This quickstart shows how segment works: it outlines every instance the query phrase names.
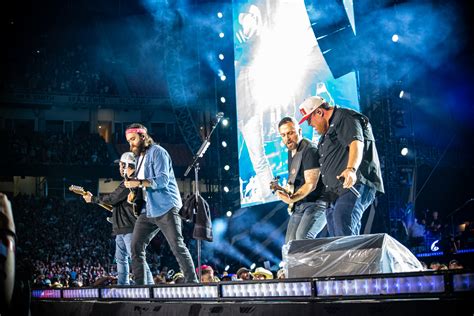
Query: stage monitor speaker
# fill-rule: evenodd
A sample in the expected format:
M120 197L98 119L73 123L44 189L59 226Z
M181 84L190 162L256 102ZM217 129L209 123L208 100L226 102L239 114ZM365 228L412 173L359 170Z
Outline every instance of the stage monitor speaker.
M331 276L353 275L404 272L422 271L423 267L420 261L403 245L387 234L365 234L367 235L320 238L312 240L293 240L283 247L282 253L283 259L286 264L287 276L291 278L301 278Z

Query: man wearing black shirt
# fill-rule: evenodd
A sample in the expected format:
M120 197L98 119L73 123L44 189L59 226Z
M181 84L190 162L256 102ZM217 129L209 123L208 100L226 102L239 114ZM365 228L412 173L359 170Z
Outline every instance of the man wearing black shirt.
M102 197L95 197L89 192L83 196L84 200L88 203L99 203L108 204L113 206L112 225L112 234L116 236L115 240L116 242L115 258L117 265L118 285L129 285L129 260L131 257L131 244L132 234L136 220L136 214L141 210L143 199L141 190L136 191L132 202L131 190L126 188L123 180L116 189L109 195ZM136 167L136 160L132 152L125 152L121 157L119 162L120 166L120 173L126 180L134 175ZM146 272L152 281L152 275L147 265ZM138 211L133 210L134 203Z
M288 168L289 182L294 188L294 194L286 194L277 190L277 195L281 200L290 205L294 205L288 225L285 239L285 243L295 239L314 239L319 234L326 224L325 211L327 203L321 199L323 191L323 186L319 179L320 172L316 146L310 141L302 137L302 131L299 125L295 119L291 117L285 117L279 123L278 129L283 142L288 149Z
M306 121L321 135L318 146L318 151L322 182L325 184L326 196L330 197L331 204L326 213L329 236L336 236L359 235L361 226L362 215L375 199L376 192L384 192L379 159L371 126L367 117L355 111L334 106L330 106L323 98L315 96L307 99L298 107L303 117L299 123Z

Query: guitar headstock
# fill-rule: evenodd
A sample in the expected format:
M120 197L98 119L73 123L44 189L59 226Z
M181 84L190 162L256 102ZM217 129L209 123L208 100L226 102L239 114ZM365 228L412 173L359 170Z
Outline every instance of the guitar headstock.
M82 195L85 195L86 193L86 191L82 188L84 187L73 185L72 184L69 188L69 190L73 192L74 193Z

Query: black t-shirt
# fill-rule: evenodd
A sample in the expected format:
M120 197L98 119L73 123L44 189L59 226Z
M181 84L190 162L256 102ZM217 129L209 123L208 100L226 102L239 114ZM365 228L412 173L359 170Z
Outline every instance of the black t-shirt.
M319 168L317 149L316 145L307 139L303 139L298 145L297 151L299 151L304 140L307 142L307 146L303 153L303 155L300 167L295 179L294 186L294 193L305 183L304 174L305 170L315 169ZM305 202L313 202L322 197L324 186L320 178L319 179L316 188L309 194L305 198L301 200L296 203L297 204ZM291 171L290 169L293 159L291 155L291 151L288 151L288 169L290 175Z
M326 191L332 192L338 195L344 193L349 189L343 189L342 185L336 177L344 170L346 169L349 156L349 146L353 140L358 140L364 142L363 156L362 161L357 171L357 182L362 183L374 188L383 194L384 190L379 159L371 126L367 117L353 110L335 107L333 114L329 122L329 127L326 133L322 135L319 142L318 151L322 182L324 183Z

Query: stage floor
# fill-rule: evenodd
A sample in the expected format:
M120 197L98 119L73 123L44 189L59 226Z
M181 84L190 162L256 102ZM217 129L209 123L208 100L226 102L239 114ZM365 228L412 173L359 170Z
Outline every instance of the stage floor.
M303 315L326 315L330 316L347 315L376 315L385 316L454 315L459 316L463 315L472 316L474 312L474 305L467 299L449 299L426 298L422 299L389 299L385 300L375 299L327 301L286 302L282 301L214 302L191 301L171 302L138 301L140 302L124 301L35 301L31 303L31 315L114 315L118 316L133 315L197 315L269 315L273 316L288 315L294 316Z
M474 273L467 271L444 270L403 273L329 277L306 279L290 279L255 281L242 281L196 284L169 284L150 286L122 286L95 288L37 289L32 291L31 315L267 315L275 316L284 315L378 315L382 316L437 315L474 315L474 305L471 301L474 297Z

